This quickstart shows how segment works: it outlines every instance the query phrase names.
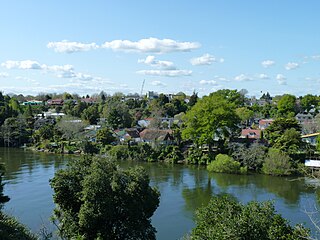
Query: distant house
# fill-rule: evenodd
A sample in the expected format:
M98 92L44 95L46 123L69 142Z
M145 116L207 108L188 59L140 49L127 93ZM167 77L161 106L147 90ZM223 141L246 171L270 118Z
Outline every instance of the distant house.
M35 100L31 100L29 101L24 102L21 104L25 106L30 105L43 105L43 102L41 101Z
M259 129L262 130L266 129L267 127L271 125L274 120L272 119L260 119L259 122Z
M172 130L168 130L152 129L145 129L141 132L140 133L140 137L143 142L154 144L162 144L167 145L172 144L174 139L172 135Z
M115 132L121 143L122 142L127 141L140 142L141 140L139 133L139 131L135 128L130 128L126 129L120 130L115 130Z
M242 129L241 134L241 136L239 137L243 138L256 139L260 139L261 137L261 130L259 129L252 129L246 128L248 129Z
M295 117L295 119L300 123L298 124L302 124L310 122L313 120L313 115L309 113L298 113Z
M88 104L91 105L96 103L96 99L90 98L82 98L80 101Z
M141 127L145 128L149 127L149 126L152 120L153 122L154 118L146 118L144 119L138 120L137 124Z
M304 135L301 136L302 140L303 141L315 146L317 142L316 141L317 138L320 134L320 132L316 133Z
M63 106L64 102L64 100L62 99L49 99L47 102L48 105L51 106Z

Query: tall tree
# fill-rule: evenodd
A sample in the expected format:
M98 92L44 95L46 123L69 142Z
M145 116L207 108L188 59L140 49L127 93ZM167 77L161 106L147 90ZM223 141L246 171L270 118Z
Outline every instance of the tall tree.
M200 100L186 113L185 118L185 128L182 132L182 137L185 139L190 139L194 141L198 145L204 144L208 144L210 147L213 143L215 138L220 138L224 139L233 135L238 128L237 125L240 121L240 120L235 111L236 104L227 97L228 94L224 94L223 92L216 92L204 97Z
M124 170L118 168L115 163L109 159L99 158L85 158L71 161L66 169L58 171L50 182L51 186L54 191L54 202L59 206L55 210L55 217L59 222L59 232L62 237L69 239L81 236L85 239L155 239L155 230L151 223L150 219L159 204L159 192L149 186L149 178L146 173L141 167L137 167Z
M264 131L264 135L265 137L269 142L271 146L277 144L276 146L280 147L280 139L282 139L281 141L285 139L286 139L290 140L287 138L287 134L289 135L294 134L294 136L299 136L300 141L301 141L300 132L301 132L301 128L296 119L292 118L278 118ZM292 129L289 133L288 131L284 137L285 132L290 129ZM293 133L294 131L298 133ZM284 144L283 141L282 144Z
M297 110L296 101L296 97L292 95L288 94L284 94L280 99L277 104L278 112L280 116L287 117L294 117L295 114Z

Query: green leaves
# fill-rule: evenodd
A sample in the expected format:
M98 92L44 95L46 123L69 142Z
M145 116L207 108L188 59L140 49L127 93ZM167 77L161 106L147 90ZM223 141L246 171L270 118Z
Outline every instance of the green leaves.
M159 193L156 189L149 187L149 178L144 169L140 167L132 168L125 170L119 169L115 163L109 159L101 158L88 158L72 162L67 169L59 171L51 181L51 185L54 190L54 200L58 207L55 214L56 218L60 223L61 227L60 235L67 238L79 236L84 236L84 239L95 239L99 237L103 239L155 239L155 230L151 224L150 219L159 204Z
M240 120L235 112L236 105L236 98L230 93L226 93L218 91L209 95L204 97L195 104L186 114L184 119L185 121L185 128L182 132L182 137L185 139L192 139L195 143L199 145L206 144L212 144L215 137L224 138L228 137L234 133Z
M249 240L264 239L262 240L288 239L295 240L306 238L309 236L309 231L301 226L299 225L291 227L286 220L276 213L273 205L270 201L261 203L253 201L245 205L238 203L235 199L228 195L214 196L207 206L199 209L196 213L196 227L192 230L191 239L228 239Z

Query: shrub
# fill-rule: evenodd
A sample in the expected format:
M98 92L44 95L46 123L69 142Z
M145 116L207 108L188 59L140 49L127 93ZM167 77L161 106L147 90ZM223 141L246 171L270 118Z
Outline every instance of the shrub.
M309 239L309 230L299 225L292 227L289 224L282 216L276 213L273 205L270 201L261 203L253 201L245 205L238 202L233 198L227 195L223 196L213 197L207 206L196 211L196 226L192 231L190 239L200 240L201 239L236 239L241 240L270 239L289 239L293 240L304 239Z
M2 212L0 212L0 238L4 240L22 239L25 240L35 240L38 238L30 232L24 225L20 223L13 217L7 215Z
M262 170L265 174L277 176L290 175L292 171L292 166L290 161L291 159L286 153L282 152L278 149L270 148L267 156L263 165Z
M215 159L215 160L210 163L207 167L208 170L213 172L228 173L244 173L246 172L246 168L242 168L242 170L240 167L240 163L234 160L233 159L233 158L225 154L218 154Z

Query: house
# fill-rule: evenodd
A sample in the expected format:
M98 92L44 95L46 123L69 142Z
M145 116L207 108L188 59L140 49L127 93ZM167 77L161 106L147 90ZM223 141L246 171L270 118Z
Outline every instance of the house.
M154 144L161 144L168 145L172 144L174 139L172 135L172 130L168 130L152 129L145 129L141 132L140 133L140 137L143 142Z
M243 138L256 139L260 139L261 137L261 130L259 129L252 129L248 128L246 129L242 129L241 134L241 136L239 137Z
M301 136L302 140L303 141L315 146L317 142L317 140L316 142L317 138L320 134L320 132L319 132L317 133L316 133L304 135Z
M144 119L138 120L137 124L141 127L145 128L149 127L149 126L152 120L153 122L154 118L146 118Z
M48 105L51 106L63 106L64 102L64 100L62 99L49 99L47 102Z
M314 119L313 118L312 114L308 113L298 113L295 117L295 119L300 123L298 124L302 124L310 122Z
M90 98L82 98L80 101L88 104L91 105L96 103L96 99Z
M41 101L35 100L31 100L29 101L24 102L21 104L25 106L30 105L43 105L43 102Z
M266 129L267 127L271 125L274 120L272 119L260 119L259 122L259 129L262 130Z
M135 128L130 128L126 129L120 130L115 130L115 132L121 143L122 142L126 141L140 142L141 140L139 133L139 131Z

